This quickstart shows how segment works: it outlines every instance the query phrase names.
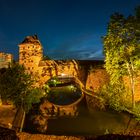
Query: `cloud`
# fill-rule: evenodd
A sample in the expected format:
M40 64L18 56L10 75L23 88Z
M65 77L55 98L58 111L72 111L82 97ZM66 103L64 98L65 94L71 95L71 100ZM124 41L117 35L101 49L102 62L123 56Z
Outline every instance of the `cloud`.
M96 51L94 50L90 50L84 49L82 50L68 50L66 51L64 50L57 52L48 53L49 56L52 56L53 59L76 59L87 60L98 59L96 58L100 59L103 59L104 57L102 53L102 49Z
M94 58L103 59L104 58L103 51L104 50L98 50L98 51L90 53L90 56L89 54L88 59L96 59Z
M87 35L81 35L76 37L78 38L69 38L71 39L64 41L66 42L59 43L58 45L51 48L47 51L47 55L54 59L88 59L94 59L98 57L99 58L103 58L102 50L102 46L100 45L99 44L99 37L94 34L85 34Z

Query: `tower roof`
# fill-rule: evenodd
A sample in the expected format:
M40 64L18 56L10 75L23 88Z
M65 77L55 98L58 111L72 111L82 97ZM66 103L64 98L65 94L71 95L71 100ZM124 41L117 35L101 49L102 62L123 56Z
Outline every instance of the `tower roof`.
M34 35L32 36L28 36L18 45L25 44L35 44L38 45L36 44L40 45L41 45L41 44L37 36L38 35Z

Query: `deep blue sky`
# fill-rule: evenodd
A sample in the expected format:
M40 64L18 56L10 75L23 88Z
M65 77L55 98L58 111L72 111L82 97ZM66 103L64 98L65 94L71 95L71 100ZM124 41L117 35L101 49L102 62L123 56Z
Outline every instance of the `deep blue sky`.
M115 12L119 12L125 15L134 14L134 8L138 5L140 5L140 0L0 0L0 51L14 54L16 60L18 57L18 44L23 41L26 36L31 35L37 34L43 46L44 50L44 54L54 59L93 59L97 58L100 59L103 57L102 50L102 46L101 36L105 35L108 21L111 14Z

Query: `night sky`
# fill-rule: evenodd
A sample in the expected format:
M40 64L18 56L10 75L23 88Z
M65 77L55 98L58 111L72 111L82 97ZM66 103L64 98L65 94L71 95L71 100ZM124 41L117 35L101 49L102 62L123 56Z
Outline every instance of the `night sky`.
M110 15L115 12L119 12L127 16L130 14L134 14L134 10L136 6L140 5L140 0L0 0L0 51L14 54L14 58L17 59L18 57L18 44L23 41L26 36L37 34L41 42L44 49L44 55L48 55L52 59L90 59L103 59L102 48L102 43L101 36L104 36L106 33L107 24L109 21Z

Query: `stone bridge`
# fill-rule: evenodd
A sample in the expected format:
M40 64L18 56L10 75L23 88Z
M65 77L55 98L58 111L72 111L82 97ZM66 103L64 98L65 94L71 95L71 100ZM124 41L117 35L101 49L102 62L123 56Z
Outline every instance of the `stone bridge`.
M80 84L78 78L77 78L70 76L58 76L60 77L56 77L61 81L59 82L64 82L63 84L61 83L57 85L51 87L52 90L59 90L62 86L65 87L70 88L74 88L73 85L74 85L77 90L72 89L71 93L69 93L73 96L76 96L76 93L78 97L75 98L77 99L68 103L64 103L65 98L61 103L58 103L58 99L62 100L63 96L67 95L65 94L67 93L62 94L60 93L56 93L60 95L57 96L56 102L54 102L55 98L56 97L50 97L53 96L53 92L51 93L49 98L47 97L40 106L40 109L42 116L51 118L62 117L75 117L79 115L80 111L81 111L80 106L84 104L84 93L81 87L82 87L81 81ZM55 79L51 78L47 83L52 80L52 81ZM71 98L73 97L69 97L67 98ZM51 98L53 99L48 99Z

